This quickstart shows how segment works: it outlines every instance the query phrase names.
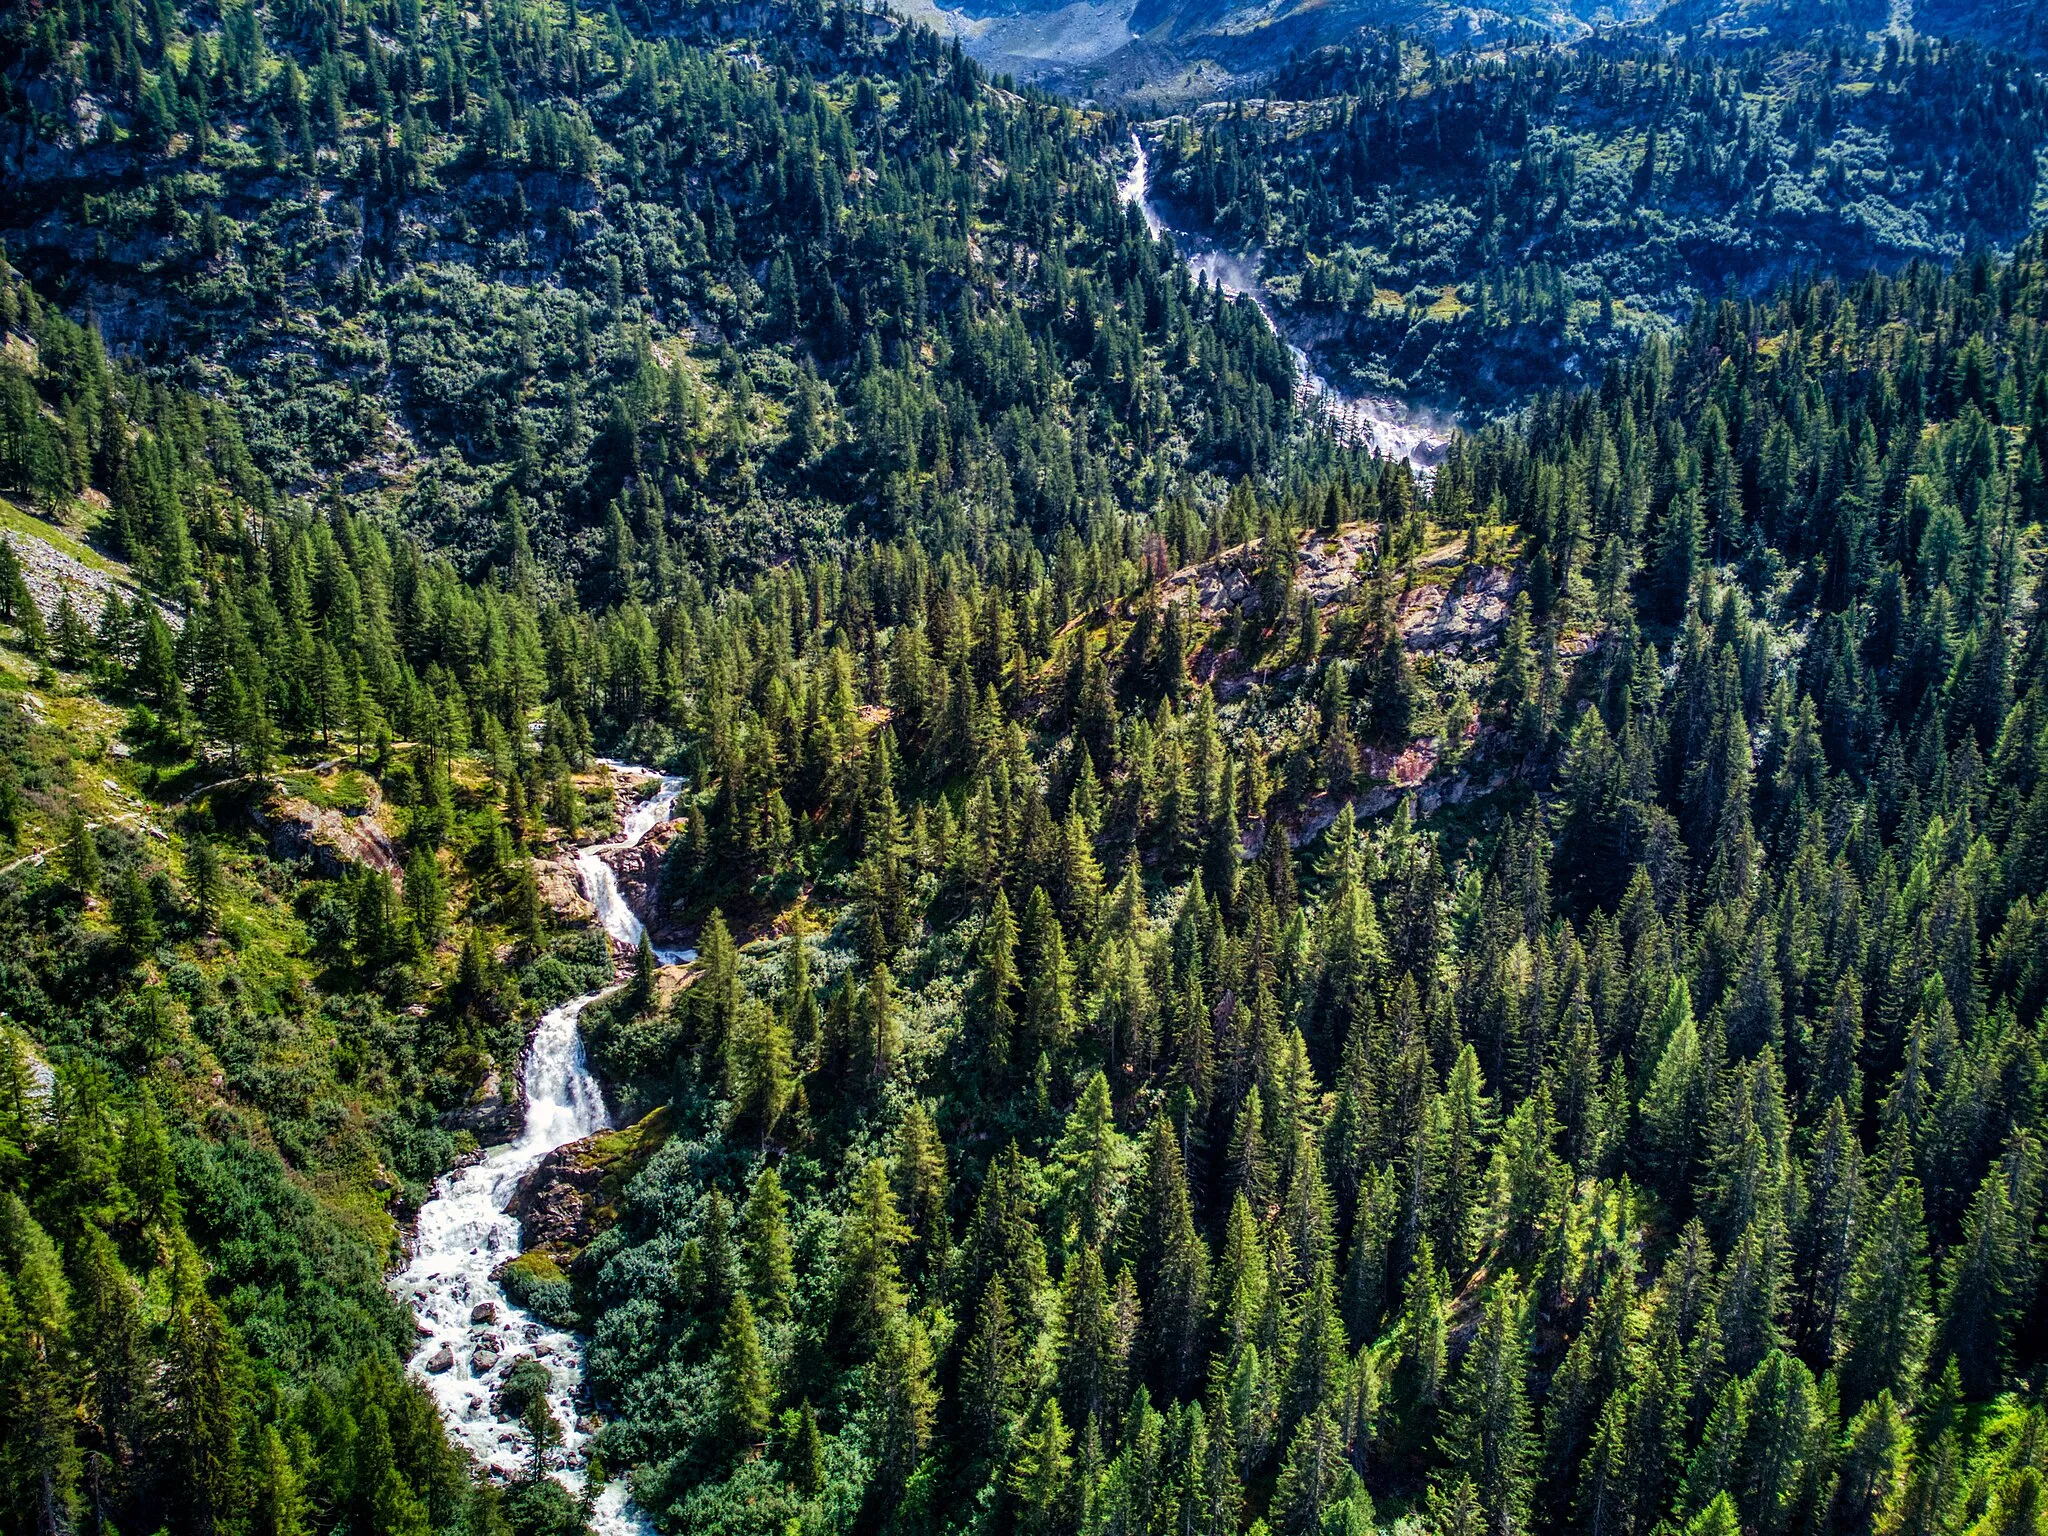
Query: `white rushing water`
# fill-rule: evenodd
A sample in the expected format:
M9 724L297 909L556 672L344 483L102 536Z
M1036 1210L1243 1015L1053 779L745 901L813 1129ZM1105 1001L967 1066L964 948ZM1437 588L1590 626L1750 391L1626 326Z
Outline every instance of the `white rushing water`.
M644 926L620 892L615 873L600 855L605 847L634 847L653 828L672 818L675 802L686 780L664 776L656 792L638 804L623 819L620 838L614 843L581 850L575 859L587 896L592 902L598 921L612 938L629 949L637 948ZM655 949L656 958L663 964L679 964L695 958L695 951ZM646 773L637 767L606 760L606 766L628 773Z
M530 1453L524 1431L494 1414L493 1400L513 1362L530 1355L550 1367L550 1403L566 1434L553 1460L555 1476L580 1495L588 1445L582 1345L573 1334L546 1325L511 1302L490 1275L522 1250L519 1222L505 1211L520 1182L553 1149L610 1127L600 1087L588 1068L578 1022L582 1012L610 988L569 1000L542 1016L521 1066L527 1101L524 1129L515 1142L493 1149L485 1159L445 1176L418 1214L412 1260L391 1282L395 1293L412 1305L424 1334L411 1368L436 1399L451 1435L496 1475L512 1476L528 1464ZM658 790L626 814L618 841L578 853L577 864L600 922L612 941L636 948L643 929L599 851L637 845L653 827L669 818L684 780L664 777ZM592 1520L600 1536L643 1536L649 1527L627 1501L624 1479L614 1479L597 1498ZM695 958L686 950L658 952L666 964Z
M1440 462L1450 438L1450 424L1391 396L1347 393L1318 371L1306 349L1296 343L1274 315L1258 272L1258 257L1233 253L1203 234L1173 226L1149 191L1149 155L1141 138L1133 131L1133 166L1118 182L1122 201L1138 209L1152 234L1171 233L1190 271L1231 296L1249 299L1288 348L1297 370L1300 403L1321 413L1342 441L1408 460L1416 469L1429 470Z

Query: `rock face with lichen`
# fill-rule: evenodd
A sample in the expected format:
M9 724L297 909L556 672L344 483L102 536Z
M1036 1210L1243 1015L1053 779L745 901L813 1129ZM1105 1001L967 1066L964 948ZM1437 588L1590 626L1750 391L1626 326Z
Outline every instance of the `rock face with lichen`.
M615 1202L624 1185L669 1134L671 1121L666 1108L657 1109L633 1125L569 1142L548 1153L520 1182L506 1210L521 1222L523 1244L527 1250L542 1248L557 1252L580 1250L616 1219Z
M551 858L535 860L536 885L541 902L564 923L578 925L589 923L594 918L594 908L584 892L573 854L562 854Z
M337 878L360 866L377 869L402 887L403 863L395 843L371 815L351 816L288 794L282 785L272 781L248 797L248 819L267 837L273 856L281 860L305 860L324 878Z
M500 1073L493 1071L488 1074L467 1105L443 1112L437 1119L441 1128L454 1132L467 1132L481 1145L498 1145L512 1140L524 1127L527 1100L522 1076L513 1078L510 1097L506 1096Z
M1263 609L1255 577L1263 546L1256 539L1172 574L1161 585L1161 596L1170 603L1192 596L1198 616L1207 623L1218 623L1234 608L1240 608L1249 616L1257 616ZM1317 529L1303 532L1295 572L1295 589L1322 610L1351 599L1356 593L1362 562L1370 559L1378 543L1376 526L1358 522L1329 535Z
M1514 589L1513 572L1502 566L1474 565L1448 586L1420 586L1402 602L1399 621L1404 643L1412 650L1471 650L1489 645L1507 620Z
M595 1199L605 1179L606 1167L594 1150L598 1137L571 1142L548 1153L520 1183L507 1210L521 1222L522 1240L526 1247L581 1248L596 1235Z

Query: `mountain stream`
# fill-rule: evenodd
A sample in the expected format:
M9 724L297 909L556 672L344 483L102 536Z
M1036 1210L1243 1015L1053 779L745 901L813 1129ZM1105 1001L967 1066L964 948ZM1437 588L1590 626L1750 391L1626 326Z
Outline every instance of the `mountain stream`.
M1416 469L1429 470L1441 461L1450 439L1449 423L1391 396L1346 393L1316 368L1308 352L1277 319L1258 271L1259 256L1233 253L1205 234L1171 224L1162 205L1149 194L1149 154L1142 139L1133 131L1134 164L1118 183L1122 201L1137 208L1152 234L1170 233L1192 274L1203 277L1227 295L1249 299L1288 348L1296 368L1298 401L1304 408L1320 412L1341 440L1388 456L1406 458Z
M514 1476L531 1456L525 1432L494 1415L493 1400L513 1362L534 1356L551 1370L550 1404L564 1429L564 1443L551 1457L554 1475L575 1493L582 1493L589 1438L582 1345L574 1334L546 1325L510 1301L491 1273L522 1250L519 1222L505 1210L521 1181L553 1149L611 1127L599 1084L588 1068L578 1022L582 1012L612 987L571 999L542 1015L521 1064L527 1104L522 1134L478 1161L444 1176L418 1214L411 1260L390 1282L396 1294L414 1308L422 1334L411 1369L434 1396L452 1437L497 1476ZM662 777L659 790L627 812L617 841L580 850L575 861L598 920L611 940L630 949L637 947L644 928L600 854L607 848L630 848L671 815L684 780ZM649 1526L628 1501L624 1479L614 1479L596 1499L591 1519L599 1536L645 1536ZM694 959L694 950L656 952L664 964ZM626 773L652 774L626 764L607 764Z

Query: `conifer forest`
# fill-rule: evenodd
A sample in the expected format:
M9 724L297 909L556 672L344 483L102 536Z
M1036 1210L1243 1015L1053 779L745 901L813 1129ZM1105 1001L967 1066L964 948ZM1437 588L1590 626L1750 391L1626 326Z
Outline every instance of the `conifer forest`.
M966 12L823 0L22 0L0 8L0 1532L67 1536L2048 1536L2048 57L2025 7L1646 5L1543 22L1473 8L1453 36L1374 2L1344 39L1160 90L1073 96L982 58ZM1218 0L1204 26L1251 36L1272 8Z

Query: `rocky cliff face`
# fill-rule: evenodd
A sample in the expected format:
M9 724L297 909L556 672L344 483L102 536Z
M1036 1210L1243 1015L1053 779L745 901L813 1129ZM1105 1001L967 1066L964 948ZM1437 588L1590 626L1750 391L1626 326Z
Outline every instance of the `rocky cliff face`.
M594 918L594 908L584 892L573 851L535 860L536 883L541 901L564 923L587 924Z
M97 567L41 537L16 529L0 531L11 547L21 567L24 582L47 624L54 621L61 599L68 595L77 611L89 623L95 622L109 593L117 593L126 601L134 600L141 592L124 568L104 559ZM152 598L161 619L175 632L182 630L184 617L177 610ZM88 493L88 500L98 493Z
M356 867L376 868L402 887L403 865L397 847L371 812L354 817L288 794L280 784L269 783L252 787L247 813L250 821L268 838L273 855L282 860L305 859L323 878L337 878Z
M548 1153L520 1183L507 1210L521 1222L522 1241L527 1248L582 1248L597 1234L596 1207L607 1170L595 1144L602 1138L593 1137L569 1143Z
M677 936L670 930L657 900L662 867L670 841L679 829L681 823L669 822L656 825L633 848L611 847L600 850L598 855L615 873L621 894L647 927L654 943L665 946Z
M1420 651L1447 650L1453 654L1465 649L1478 650L1489 646L1507 619L1514 590L1513 573L1505 566L1473 565L1447 586L1420 586L1401 602L1399 618L1403 639L1409 649Z

